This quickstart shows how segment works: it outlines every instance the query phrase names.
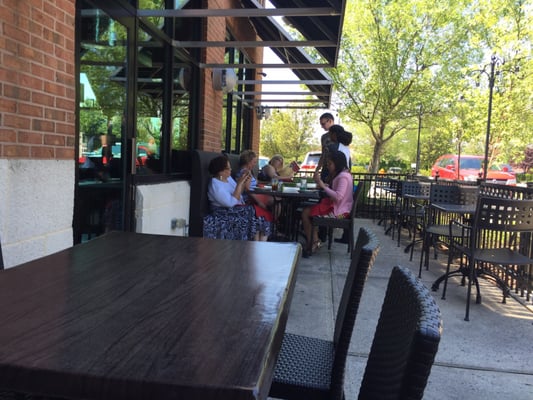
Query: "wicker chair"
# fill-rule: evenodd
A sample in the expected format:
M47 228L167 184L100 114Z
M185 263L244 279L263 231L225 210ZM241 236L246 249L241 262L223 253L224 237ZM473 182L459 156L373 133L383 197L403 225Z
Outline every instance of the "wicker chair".
M337 314L334 334L332 341L287 333L284 336L269 395L271 397L287 399L343 399L344 374L347 354L362 292L369 271L372 267L378 251L379 244L375 235L366 228L361 228L355 246Z
M465 317L465 321L469 321L470 301L472 284L476 284L476 303L481 303L481 297L478 280L480 275L496 282L502 290L504 304L510 288L507 284L511 277L529 293L531 291L529 279L531 265L533 265L532 250L533 222L533 200L525 199L518 200L479 195L478 201L472 225L467 225L455 220L450 221L450 230L458 228L463 229L463 235L452 241L452 247L449 252L448 263L444 281L443 298L447 287L448 277L455 274L468 277L468 287ZM466 256L468 260L468 265L462 265L462 257L459 269L450 273L450 266L455 253Z
M312 222L313 227L327 227L328 245L328 250L330 250L333 237L333 228L348 229L348 250L349 254L353 250L354 236L353 238L354 230L354 220L358 201L364 185L360 182L356 187L353 193L353 203L349 218L343 218L325 217L321 216L313 217Z
M3 256L2 254L1 239L0 242L0 270L3 270L4 268Z
M442 323L440 311L429 291L407 268L397 266L393 269L388 285L359 393L359 399L370 400L396 399L409 400L422 399L424 391L439 345L442 328Z

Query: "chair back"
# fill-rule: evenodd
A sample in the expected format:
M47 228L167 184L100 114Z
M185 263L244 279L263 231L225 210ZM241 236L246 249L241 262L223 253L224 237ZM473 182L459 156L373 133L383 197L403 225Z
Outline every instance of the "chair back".
M435 183L431 184L430 191L430 197L429 199L430 203L439 203L458 204L460 200L460 190L458 186Z
M189 236L203 237L203 218L210 213L208 195L208 187L211 177L208 171L208 166L212 159L221 155L222 153L209 152L198 150L193 150L191 159L192 169L191 184L189 222Z
M337 314L333 340L335 348L335 356L333 364L331 384L332 399L342 399L346 359L362 293L368 274L373 265L379 249L379 242L375 234L367 228L361 227L359 232L353 253L348 273L345 282Z
M429 291L407 268L395 266L391 274L366 367L359 394L359 399L422 399L427 380L438 349L442 328L442 321L440 311Z
M412 195L421 195L425 194L429 195L431 185L427 183L422 183L418 181L402 181L400 185L401 189L401 195L404 196L407 194Z
M355 188L353 194L353 202L350 214L350 218L353 220L355 217L357 206L359 199L360 196L362 192L363 186L364 186L362 182L359 182Z
M458 203L466 205L470 204L474 205L478 202L477 201L479 194L479 187L477 186L466 186L460 185L459 188L460 198Z
M3 270L4 268L3 258L2 251L1 242L1 238L0 240L0 270Z
M481 231L498 232L504 232L508 236L509 233L533 232L533 200L522 200L498 198L487 196L480 196L478 200L472 231L474 242L481 240ZM476 246L483 247L483 243L475 243Z

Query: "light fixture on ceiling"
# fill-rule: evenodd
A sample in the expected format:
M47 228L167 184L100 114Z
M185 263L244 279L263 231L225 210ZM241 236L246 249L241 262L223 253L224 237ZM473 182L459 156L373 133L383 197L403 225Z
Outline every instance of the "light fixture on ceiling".
M231 92L235 86L237 82L237 77L233 69L229 68L215 68L212 72L212 82L214 90L221 91L226 94Z

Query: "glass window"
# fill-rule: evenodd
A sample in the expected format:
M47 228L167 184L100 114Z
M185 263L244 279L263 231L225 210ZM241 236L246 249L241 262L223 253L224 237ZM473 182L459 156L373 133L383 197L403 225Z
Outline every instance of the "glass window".
M88 2L80 2L79 36L81 40L79 44L79 116L78 169L79 177L75 211L74 228L76 243L85 241L111 230L122 230L125 226L125 208L123 198L125 177L124 140L124 127L127 93L125 82L128 67L127 56L127 28L100 9L94 7Z
M253 114L253 110L248 103L242 100L242 96L239 96L229 93L225 97L224 102L223 117L221 127L221 146L224 152L239 154L242 150L250 148L251 138L251 129L248 128L247 121L251 114ZM228 48L226 52L225 59L225 63L236 63L243 64L248 62L243 53L234 48ZM252 69L241 68L235 71L238 80L253 79L253 77L246 77L247 74L254 74ZM241 83L234 88L234 92L245 92L244 85Z

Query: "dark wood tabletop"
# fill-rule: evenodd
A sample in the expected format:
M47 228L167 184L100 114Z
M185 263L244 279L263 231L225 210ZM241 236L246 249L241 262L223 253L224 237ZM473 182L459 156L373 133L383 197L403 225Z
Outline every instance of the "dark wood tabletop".
M0 388L51 396L80 399L267 399L273 369L283 336L294 285L300 249L299 244L216 240L118 232L113 232L81 245L0 272Z

